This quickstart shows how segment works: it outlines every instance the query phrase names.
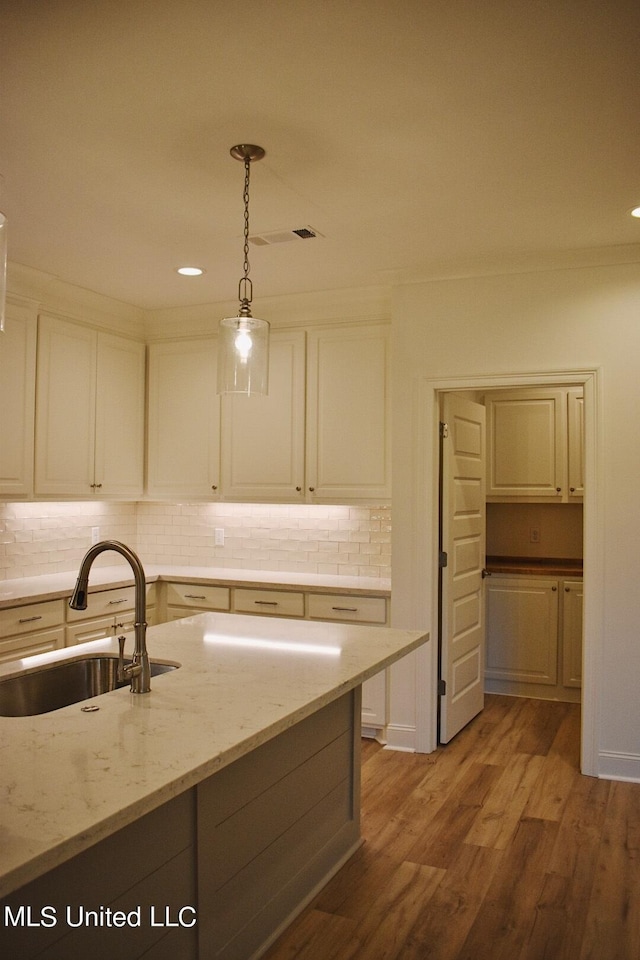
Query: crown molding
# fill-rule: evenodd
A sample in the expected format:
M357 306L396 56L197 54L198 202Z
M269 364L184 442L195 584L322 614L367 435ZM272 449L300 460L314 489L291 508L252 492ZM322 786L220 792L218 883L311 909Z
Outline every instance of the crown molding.
M21 264L9 262L7 266L7 296L29 301L42 311L81 322L137 339L143 339L145 330L144 311L138 308L71 284L54 276Z

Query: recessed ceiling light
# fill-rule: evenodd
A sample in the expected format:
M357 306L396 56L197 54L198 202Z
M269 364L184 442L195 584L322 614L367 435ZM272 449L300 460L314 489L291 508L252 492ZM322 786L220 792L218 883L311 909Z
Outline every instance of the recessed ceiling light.
M636 218L640 218L640 206L637 206L630 211L631 215L632 216Z
M202 275L205 271L201 268L193 266L184 266L182 267L176 268L179 274L185 276L193 277Z

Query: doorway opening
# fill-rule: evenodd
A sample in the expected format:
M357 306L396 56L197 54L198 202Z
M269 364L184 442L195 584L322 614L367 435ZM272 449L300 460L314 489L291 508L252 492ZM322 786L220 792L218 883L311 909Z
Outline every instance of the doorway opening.
M582 526L584 604L582 630L582 675L578 681L582 685L581 706L581 771L586 774L597 775L597 754L596 731L598 705L596 672L594 667L600 652L601 634L597 627L603 602L601 585L602 579L598 574L602 535L598 518L598 403L598 388L597 371L580 370L545 374L446 381L432 381L434 410L439 436L442 404L445 396L456 392L477 400L488 392L526 390L538 387L561 390L581 390L584 398L584 498ZM438 555L434 560L434 609L437 613L437 628L439 634L442 624L443 604L441 592L442 566L442 545L438 544ZM442 522L440 456L434 476L434 526L440 531ZM435 723L436 737L440 739L440 710L443 687L440 673L442 649L438 656L438 676L434 700L437 706Z

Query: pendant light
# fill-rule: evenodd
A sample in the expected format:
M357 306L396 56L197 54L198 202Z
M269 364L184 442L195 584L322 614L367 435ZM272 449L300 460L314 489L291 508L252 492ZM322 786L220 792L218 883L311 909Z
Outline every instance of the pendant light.
M218 370L217 393L236 393L248 395L266 395L268 391L268 347L270 326L268 321L252 317L251 313L252 283L249 277L249 191L251 163L261 159L265 154L264 149L256 145L242 144L233 147L230 152L232 157L244 163L245 173L243 198L244 202L244 247L243 276L239 282L239 307L238 316L220 320L218 343Z

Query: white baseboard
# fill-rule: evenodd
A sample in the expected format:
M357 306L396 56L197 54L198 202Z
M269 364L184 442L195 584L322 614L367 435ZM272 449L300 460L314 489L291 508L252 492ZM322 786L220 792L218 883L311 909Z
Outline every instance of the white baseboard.
M389 724L386 729L386 744L384 749L411 752L416 752L417 731L415 726L409 726L393 724Z
M601 751L599 754L599 765L598 776L603 779L617 780L635 782L640 782L640 755L636 754L628 754L609 751Z

